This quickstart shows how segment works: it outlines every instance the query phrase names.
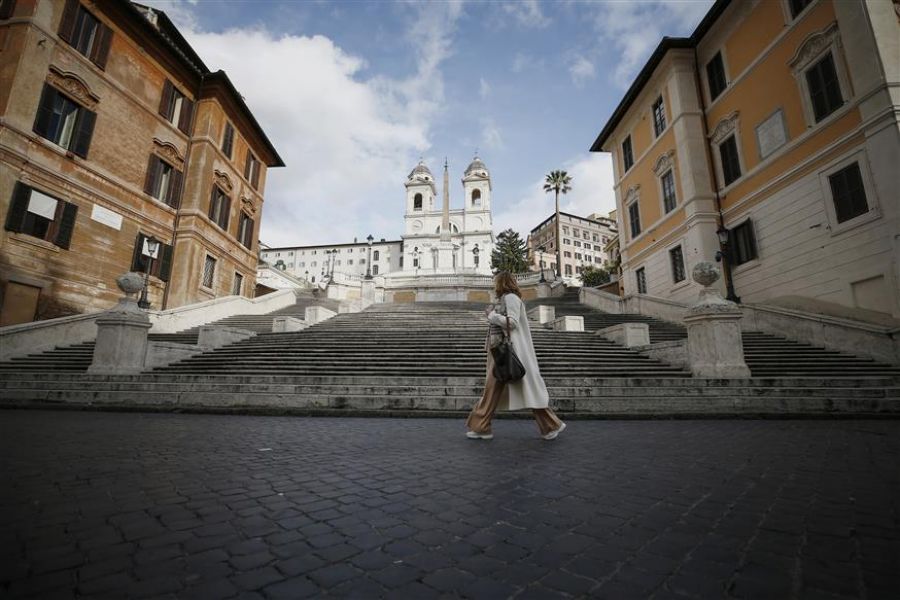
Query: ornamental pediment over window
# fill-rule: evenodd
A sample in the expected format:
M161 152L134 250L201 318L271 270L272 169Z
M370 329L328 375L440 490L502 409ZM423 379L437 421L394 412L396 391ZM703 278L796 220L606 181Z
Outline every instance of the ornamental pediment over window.
M624 202L626 206L639 197L640 184L636 184L630 187L629 187L625 195Z
M724 140L735 131L738 121L739 111L734 111L719 121L709 135L709 137L713 143L718 144Z
M653 168L653 172L658 176L660 176L670 169L674 167L674 157L675 153L674 150L669 150L658 157Z
M802 71L832 44L840 42L838 23L834 22L822 30L812 33L806 37L788 63L792 70L797 71Z
M82 105L90 110L94 110L100 99L90 88L87 83L76 74L62 70L57 67L50 65L46 81Z
M252 215L256 214L256 207L252 199L248 196L244 196L240 198L242 209Z
M183 171L184 163L184 157L175 145L169 142L166 142L157 138L153 138L154 152L159 156L178 169Z
M233 191L234 185L227 173L219 170L214 170L214 178L215 182L220 188L229 193Z

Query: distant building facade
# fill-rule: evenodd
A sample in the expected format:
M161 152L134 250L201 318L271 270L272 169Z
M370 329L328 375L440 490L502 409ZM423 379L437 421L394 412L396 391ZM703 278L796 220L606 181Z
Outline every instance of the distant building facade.
M606 268L610 259L605 246L616 233L616 223L614 219L594 213L588 217L581 217L560 211L561 228L556 227L556 214L552 214L530 231L527 241L531 263L534 270L546 269L551 272L560 272L565 280L576 282L584 267L589 266L600 268ZM556 253L557 245L556 232L560 229L562 233L561 249L562 253L562 269L557 269Z
M683 302L694 301L698 291L689 274L695 264L724 253L736 296L747 302L769 302L784 298L900 316L900 176L900 131L895 90L900 86L900 31L895 3L872 0L777 0L762 2L716 1L690 38L663 38L590 149L613 154L624 288L627 294L644 293Z
M107 309L121 296L114 281L122 272L145 269L144 240L152 236L162 242L158 258L152 263L148 297L153 308L169 308L231 294L252 295L255 284L258 227L261 219L267 168L284 164L224 71L210 72L163 12L126 1L4 0L0 5L0 116L0 217L5 225L0 233L0 325Z
M369 273L373 276L382 275L400 270L402 255L402 241L381 239L372 243L371 249L367 241L342 244L263 248L261 258L269 266L277 270L282 270L300 280L314 284L323 282L327 276L336 273L354 276L364 276Z

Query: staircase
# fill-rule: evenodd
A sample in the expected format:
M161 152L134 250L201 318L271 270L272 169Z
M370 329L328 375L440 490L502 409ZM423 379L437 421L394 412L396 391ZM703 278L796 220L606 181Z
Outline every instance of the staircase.
M900 377L900 368L877 362L869 358L826 349L761 332L744 331L742 335L742 340L745 360L754 377ZM584 317L585 331L593 332L610 326L628 322L647 323L651 343L682 340L687 338L686 327L639 314L617 314L603 313L579 303L579 288L568 288L562 296L529 301L530 308L540 305L554 306L557 317L571 315Z

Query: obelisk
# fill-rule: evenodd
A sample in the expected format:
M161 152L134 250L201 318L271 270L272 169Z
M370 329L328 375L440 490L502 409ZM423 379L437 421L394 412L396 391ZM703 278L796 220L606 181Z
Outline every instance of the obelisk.
M449 215L449 181L448 162L445 157L443 184L443 200L442 219L439 242L437 244L437 271L441 273L450 273L454 272L454 263L453 258L454 250L454 246L451 239L451 227Z

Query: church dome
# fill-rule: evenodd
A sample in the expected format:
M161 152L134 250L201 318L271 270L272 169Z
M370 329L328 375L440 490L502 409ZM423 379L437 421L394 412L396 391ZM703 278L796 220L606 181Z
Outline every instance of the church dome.
M465 176L476 175L485 177L489 177L489 173L486 165L482 162L480 158L476 156L466 169L464 174Z
M434 176L428 167L420 160L419 162L409 174L407 179L410 181L423 181L434 182Z

